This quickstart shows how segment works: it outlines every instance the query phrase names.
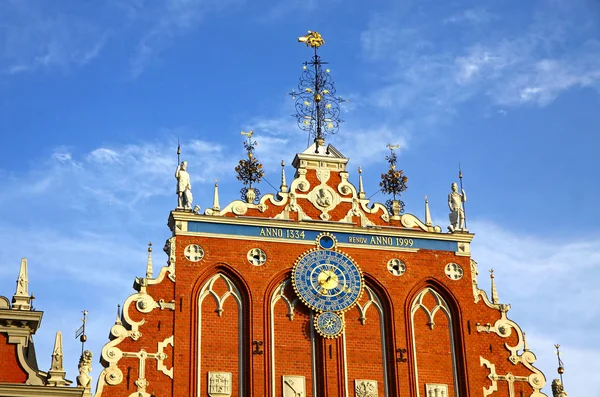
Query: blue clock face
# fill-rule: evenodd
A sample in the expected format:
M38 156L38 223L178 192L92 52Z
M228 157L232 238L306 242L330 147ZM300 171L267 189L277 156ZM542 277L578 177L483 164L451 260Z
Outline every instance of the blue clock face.
M318 311L345 311L352 307L361 296L363 284L361 271L352 259L340 252L332 250L313 250L304 254L297 260L293 270L292 277L294 289L303 302L312 309Z
M343 332L344 328L344 322L341 316L336 313L332 312L323 312L318 315L315 319L315 325L318 333L327 338L335 338L339 336Z

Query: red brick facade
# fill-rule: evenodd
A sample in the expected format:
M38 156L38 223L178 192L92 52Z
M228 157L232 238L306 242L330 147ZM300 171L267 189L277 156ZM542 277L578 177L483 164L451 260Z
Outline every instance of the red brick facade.
M155 278L137 280L137 292L125 302L122 315L111 330L111 339L102 352L103 369L95 396L209 396L209 372L231 373L231 381L219 395L244 396L289 396L301 391L303 397L369 396L362 381L377 387L377 396L438 396L426 394L426 384L446 385L447 397L488 396L543 396L544 376L532 366L534 355L528 351L520 328L505 316L508 307L495 302L476 286L476 265L469 256L470 233L447 234L408 215L392 215L382 206L369 207L353 186L348 187L345 159L313 155L305 153L294 161L298 172L294 181L276 197L264 197L258 206L235 202L223 209L213 208L203 215L174 210L169 221L174 236L167 242L168 265ZM338 249L353 259L363 271L365 288L358 304L344 313L345 333L334 340L318 336L313 323L313 313L298 299L289 280L296 259L316 244L315 239L301 238L299 233L331 232L335 236L366 235L367 241L338 238ZM314 203L313 190L331 187L333 203L329 207ZM248 260L248 252L257 247L266 253L266 263L256 267ZM405 265L405 271L400 277L388 271L388 261L399 258ZM186 257L186 248L194 243L203 249L203 257L195 262ZM462 278L452 280L444 271L450 262L462 267ZM295 382L296 389L283 383L284 376L304 376L305 387ZM434 243L447 244L455 249L432 249Z

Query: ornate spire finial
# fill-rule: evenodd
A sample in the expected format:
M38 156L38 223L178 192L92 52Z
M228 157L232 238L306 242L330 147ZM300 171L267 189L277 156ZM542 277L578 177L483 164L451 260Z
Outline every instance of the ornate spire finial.
M241 134L248 137L244 144L244 146L247 152L247 158L241 159L235 169L237 173L237 179L243 182L244 186L240 191L242 199L249 203L253 204L260 196L260 192L257 188L253 187L253 183L259 183L262 179L264 175L263 166L254 156L254 152L258 142L252 140L253 131L246 132L242 131Z
M430 212L427 195L425 195L425 222L427 227L432 227L433 225Z
M393 216L397 217L404 212L404 201L396 200L396 196L400 197L402 193L407 189L407 184L408 179L404 174L403 170L396 170L397 158L394 150L400 147L400 145L395 145L389 144L385 146L390 149L390 154L385 158L389 165L389 168L387 172L381 175L381 180L380 184L381 190L384 194L392 194L394 199L385 201L386 206Z
M47 386L68 386L66 378L65 380L66 373L63 367L63 355L62 338L62 334L59 330L56 334L55 341L50 370L48 371L48 375Z
M314 57L309 61L304 63L303 72L298 85L299 92L293 90L290 94L295 101L296 117L299 128L307 132L314 137L314 141L317 145L316 152L320 146L324 146L324 139L326 135L336 133L339 129L339 123L344 122L340 118L340 104L345 102L341 96L336 96L335 87L329 74L329 69L323 70L322 66L328 63L321 60L317 53L317 49L324 44L324 40L318 32L308 31L307 35L299 37L299 41L314 49Z
M16 282L16 291L12 299L12 308L18 310L31 310L31 303L32 295L29 294L28 287L28 267L26 258L22 258L21 262L20 267L18 278Z
M493 304L497 304L499 303L499 299L496 287L494 272L494 269L490 269L491 289L491 294L492 302Z
M285 193L289 192L288 191L288 187L286 181L285 168L285 163L282 159L281 164L282 169L281 172L281 181L280 192Z
M213 203L212 210L218 213L220 210L219 200L218 185L218 180L215 180L214 191Z
M153 278L153 272L152 253L152 242L149 242L148 247L148 257L147 261L146 278L150 279Z
M559 351L560 346L559 344L555 344L558 362L558 366L557 371L559 375L560 379L554 379L552 383L552 387L553 397L567 397L567 394L564 389L563 380L563 374L565 370L564 365L560 357L560 349Z
M358 192L359 199L364 199L366 195L364 191L363 181L362 174L362 170L360 166L358 167L359 179L359 194Z

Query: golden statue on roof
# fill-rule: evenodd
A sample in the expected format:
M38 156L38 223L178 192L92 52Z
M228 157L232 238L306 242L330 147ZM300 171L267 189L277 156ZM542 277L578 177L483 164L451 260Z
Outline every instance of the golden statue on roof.
M321 35L317 32L316 31L314 32L309 30L307 35L302 36L298 37L298 41L307 45L313 48L317 48L323 45L325 42Z

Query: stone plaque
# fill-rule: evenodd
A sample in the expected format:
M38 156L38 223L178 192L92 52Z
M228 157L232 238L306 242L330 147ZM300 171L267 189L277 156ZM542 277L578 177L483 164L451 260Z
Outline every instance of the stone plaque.
M378 388L376 380L372 380L357 379L355 382L355 397L378 397Z
M208 395L212 397L230 397L232 393L232 374L228 372L208 372Z
M305 376L287 375L282 375L282 397L306 397L305 388Z
M426 397L448 397L448 386L444 384L426 384L426 388L425 389L426 393Z

